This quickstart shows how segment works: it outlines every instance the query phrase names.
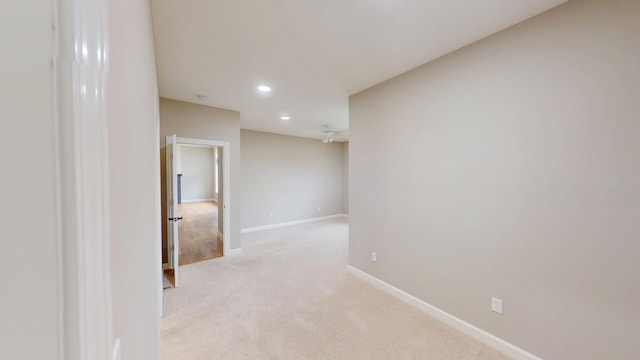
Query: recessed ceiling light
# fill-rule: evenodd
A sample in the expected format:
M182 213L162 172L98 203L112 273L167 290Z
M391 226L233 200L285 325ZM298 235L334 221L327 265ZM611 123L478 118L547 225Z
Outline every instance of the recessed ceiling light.
M261 85L257 87L258 90L265 93L271 92L272 88L266 85Z
M286 115L282 116L281 115L281 120L290 120L290 116Z

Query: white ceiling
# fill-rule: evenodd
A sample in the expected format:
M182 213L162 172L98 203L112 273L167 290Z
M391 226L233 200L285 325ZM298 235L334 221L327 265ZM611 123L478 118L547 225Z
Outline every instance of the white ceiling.
M567 0L152 0L160 95L168 98L240 111L241 128L314 138L322 138L322 124L328 124L335 130L348 130L348 96L494 33L560 4ZM269 84L273 90L268 96L257 94L256 87L260 84ZM291 115L291 121L279 120L282 114ZM197 94L204 94L209 98L204 101L198 99Z

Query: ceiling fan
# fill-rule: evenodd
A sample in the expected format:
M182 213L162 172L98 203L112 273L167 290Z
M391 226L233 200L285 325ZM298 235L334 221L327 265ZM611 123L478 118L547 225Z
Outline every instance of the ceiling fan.
M336 139L336 137L342 137L343 134L344 136L344 131L338 131L331 128L329 124L326 124L322 125L322 134L323 132L322 142L326 144L333 143Z

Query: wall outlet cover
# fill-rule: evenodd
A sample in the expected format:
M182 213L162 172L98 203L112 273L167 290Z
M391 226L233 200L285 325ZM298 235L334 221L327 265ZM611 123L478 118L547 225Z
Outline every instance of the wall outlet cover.
M121 340L118 337L116 340L115 338L113 349L113 360L122 360L120 349Z
M503 312L502 304L502 300L497 298L494 298L494 296L491 300L491 310L499 314L502 314Z

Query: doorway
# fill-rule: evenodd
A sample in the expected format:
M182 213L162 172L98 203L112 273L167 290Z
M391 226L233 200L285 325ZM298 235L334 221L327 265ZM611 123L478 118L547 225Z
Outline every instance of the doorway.
M179 225L179 265L185 265L213 259L223 256L223 246L222 235L218 232L219 210L218 204L220 183L219 168L222 163L219 148L215 146L191 145L178 144L177 150L178 202L178 216L182 218Z
M180 238L182 223L186 227L190 226L185 216L190 211L192 217L196 217L198 212L207 214L207 221L212 222L212 206L214 203L217 217L217 231L209 237L212 246L222 250L220 256L229 255L231 237L230 232L224 229L230 229L230 217L229 204L231 200L230 195L230 146L229 142L202 139L182 138L173 135L166 138L166 186L164 191L166 195L166 239L165 244L166 254L163 258L163 267L166 277L165 286L179 287L180 280L179 267L190 261L187 256L181 259L181 251L189 251L186 249L182 250ZM198 198L199 195L192 190L184 189L182 194L178 190L184 174L179 175L178 171L184 164L179 165L180 153L179 149L184 146L186 148L193 148L216 149L213 157L215 164L213 177L219 179L214 185L218 194L211 198ZM198 209L185 206L181 208L178 199L185 205L190 203L182 200L183 195L187 195L185 200L189 199L191 195L195 196L195 203L201 203ZM184 190L191 191L184 194ZM203 258L197 261L207 260Z

